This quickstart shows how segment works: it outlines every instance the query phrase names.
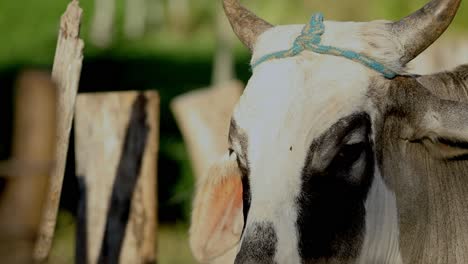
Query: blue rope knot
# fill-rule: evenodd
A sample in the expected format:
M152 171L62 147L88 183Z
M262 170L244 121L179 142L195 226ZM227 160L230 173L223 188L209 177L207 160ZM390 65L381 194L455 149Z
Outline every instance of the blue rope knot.
M367 56L359 53L330 46L320 45L321 37L325 31L325 27L323 21L323 14L319 13L313 15L309 23L305 25L300 35L294 40L293 47L288 50L280 51L265 55L252 64L252 68L254 68L260 64L268 60L286 58L295 56L306 50L321 54L325 54L337 56L341 56L360 63L370 68L383 74L385 78L391 79L398 75L397 73L386 67L382 64Z
M324 18L323 19L323 14L319 13L313 15L308 25L307 23L306 25L302 31L302 35L308 36L311 40L311 42L315 44L319 44L321 40L321 37L325 31L325 27L323 22Z

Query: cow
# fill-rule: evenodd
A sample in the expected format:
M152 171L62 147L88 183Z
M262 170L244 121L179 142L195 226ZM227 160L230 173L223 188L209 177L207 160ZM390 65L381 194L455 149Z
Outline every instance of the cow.
M461 65L451 71L420 76L411 74L406 65L435 41L450 26L462 0L433 0L414 13L398 21L343 22L315 20L323 30L319 44L337 52L330 54L305 49L294 53L283 53L295 46L307 27L303 25L274 26L249 11L236 0L224 0L224 10L235 33L252 53L252 75L232 115L228 139L230 146L225 155L213 165L197 185L190 230L190 244L195 257L201 262L247 264L292 263L385 263L429 263L433 264L468 263L468 64Z

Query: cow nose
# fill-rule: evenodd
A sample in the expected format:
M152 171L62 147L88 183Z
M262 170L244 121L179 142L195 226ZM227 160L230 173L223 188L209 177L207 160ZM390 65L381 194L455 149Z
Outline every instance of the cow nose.
M247 228L244 232L244 236L242 242L241 247L237 255L234 264L275 264L274 259L276 250L277 242L277 238L276 233L271 223L256 223L252 226Z

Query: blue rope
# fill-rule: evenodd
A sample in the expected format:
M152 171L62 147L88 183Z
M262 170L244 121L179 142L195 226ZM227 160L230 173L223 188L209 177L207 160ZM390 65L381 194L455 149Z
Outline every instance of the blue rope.
M325 30L325 27L323 21L323 16L320 12L313 15L309 23L303 28L301 35L296 38L292 48L288 50L280 51L269 54L262 57L252 64L252 68L254 68L260 64L268 60L286 58L295 56L306 50L321 54L327 54L337 56L341 56L360 63L374 70L383 74L386 78L391 79L398 75L398 74L371 58L359 53L330 46L320 45L321 37Z

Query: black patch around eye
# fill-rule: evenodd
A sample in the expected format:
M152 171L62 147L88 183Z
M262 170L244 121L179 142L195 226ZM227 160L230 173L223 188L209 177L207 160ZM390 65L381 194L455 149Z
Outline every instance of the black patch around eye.
M337 122L337 126L331 128L311 146L309 153L306 159L302 174L301 194L296 201L300 212L296 224L299 232L299 252L303 263L326 263L330 262L337 263L350 263L357 258L363 243L365 224L365 201L373 178L374 166L373 144L371 140L371 125L369 116L364 113L352 115ZM331 161L326 167L315 167L311 161L315 151L328 150L321 144L331 144L338 148ZM356 133L356 129L364 129L365 136L363 142L352 144L345 144L345 137L351 133ZM353 166L359 159L363 159L363 167L354 171Z

